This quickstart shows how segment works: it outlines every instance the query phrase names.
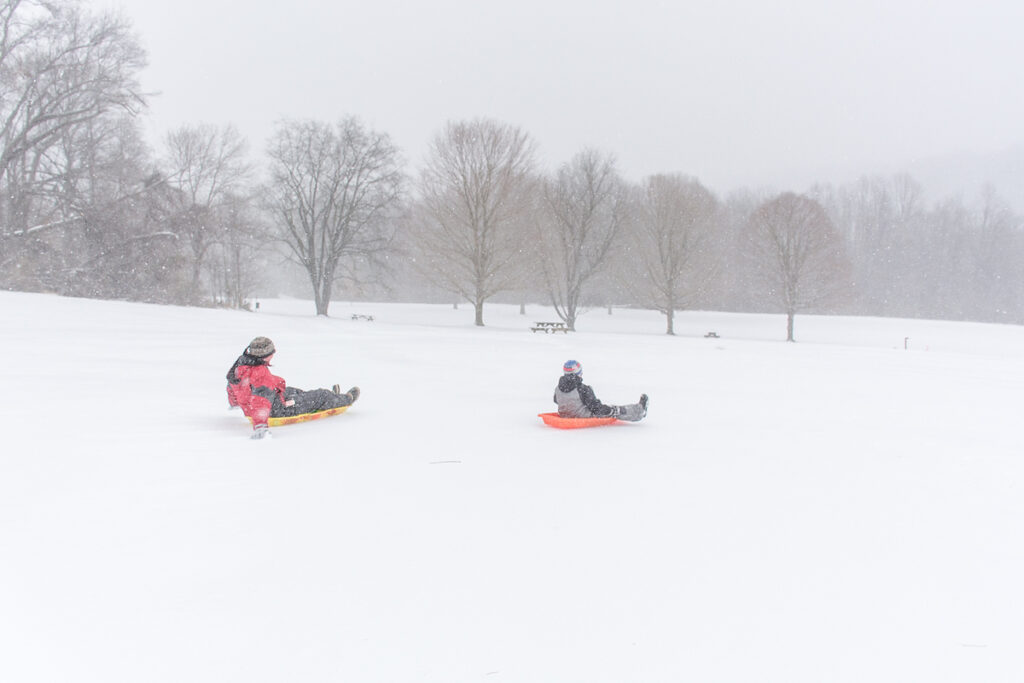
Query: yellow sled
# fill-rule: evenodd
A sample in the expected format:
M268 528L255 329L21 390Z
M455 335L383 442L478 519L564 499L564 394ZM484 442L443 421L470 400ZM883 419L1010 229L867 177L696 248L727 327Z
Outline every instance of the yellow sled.
M270 417L268 420L268 427L275 427L288 425L320 419L340 414L348 410L349 406L344 406L311 413L308 413L285 417ZM252 418L246 418L252 423Z

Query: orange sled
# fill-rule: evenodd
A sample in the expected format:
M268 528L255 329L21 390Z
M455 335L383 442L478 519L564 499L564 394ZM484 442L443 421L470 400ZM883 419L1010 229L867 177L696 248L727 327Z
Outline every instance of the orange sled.
M547 425L561 429L573 429L602 426L614 423L619 421L614 417L569 418L560 416L556 413L550 412L537 414Z
M288 425L320 419L340 414L348 410L349 406L343 406L326 410L286 417L270 417L268 420L268 427L274 427ZM252 417L247 419L252 423Z

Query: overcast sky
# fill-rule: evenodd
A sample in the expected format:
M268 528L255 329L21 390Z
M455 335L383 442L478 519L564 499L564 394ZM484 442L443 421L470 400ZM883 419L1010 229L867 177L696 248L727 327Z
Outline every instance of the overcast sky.
M721 193L745 184L803 191L812 179L833 180L848 172L893 172L910 163L961 152L994 153L1024 143L1024 0L966 2L889 0L625 0L430 0L366 0L360 3L341 0L108 0L98 6L119 8L134 24L150 60L142 84L154 92L148 126L152 137L185 123L235 123L259 152L279 118L335 119L349 113L393 137L413 166L418 165L430 139L450 120L486 117L521 126L536 139L544 167L553 168L587 146L615 153L622 173L632 181L660 171L691 174Z

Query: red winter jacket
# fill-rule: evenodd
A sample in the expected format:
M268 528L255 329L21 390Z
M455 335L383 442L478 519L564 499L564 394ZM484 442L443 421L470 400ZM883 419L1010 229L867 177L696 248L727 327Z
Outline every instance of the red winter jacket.
M273 398L277 395L282 404L285 400L284 395L286 384L284 379L272 374L265 360L242 354L227 373L229 400L240 406L246 416L252 418L254 425L265 425L270 415Z

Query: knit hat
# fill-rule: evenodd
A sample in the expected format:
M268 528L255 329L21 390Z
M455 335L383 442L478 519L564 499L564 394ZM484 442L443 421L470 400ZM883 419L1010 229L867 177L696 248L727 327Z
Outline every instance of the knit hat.
M261 336L253 339L250 343L246 350L246 354L258 358L264 358L273 354L276 350L272 340L266 337Z
M576 375L577 374L581 374L582 370L582 367L580 363L574 360L569 360L564 363L563 368L564 373Z

